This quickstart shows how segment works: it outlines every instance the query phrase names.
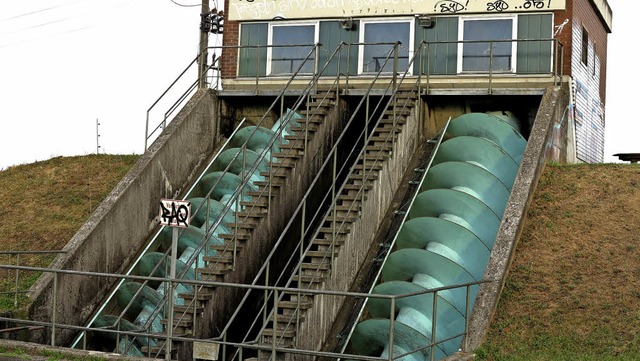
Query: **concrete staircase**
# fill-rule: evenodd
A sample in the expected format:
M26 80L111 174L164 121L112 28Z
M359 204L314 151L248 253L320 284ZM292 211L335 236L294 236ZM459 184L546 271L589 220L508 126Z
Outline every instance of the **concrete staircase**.
M360 218L362 205L367 199L367 193L372 189L386 161L393 156L393 145L402 131L407 117L414 107L416 96L414 92L401 92L396 95L394 103L385 111L377 127L373 130L365 149L360 155L342 187L336 195L336 204L325 216L314 238L306 251L297 271L289 280L289 287L305 289L322 289L330 276L335 262L339 262L340 251L354 222ZM273 346L281 348L296 348L299 325L307 320L315 298L307 294L286 293L279 299L277 309L273 311L261 335L262 346ZM301 359L302 355L278 354L277 359L288 360ZM271 352L260 352L258 357L259 361L272 359ZM346 259L341 262L350 262Z
M260 173L266 179L253 183L258 187L258 191L249 191L245 193L252 198L241 202L242 209L233 213L236 222L225 224L231 232L218 235L225 243L221 245L209 246L208 250L216 250L216 256L203 256L203 263L196 268L197 277L204 281L225 282L227 275L235 270L234 265L241 253L246 251L263 218L269 216L270 206L294 168L301 165L308 145L325 119L326 114L336 105L335 92L312 94L307 102L307 110L298 110L298 114L302 115L290 129L290 134L284 137L286 141L279 145L280 151L273 153L273 161L268 163L269 171ZM185 306L175 306L173 314L173 336L197 336L197 322L216 299L216 285L203 285L195 288L193 292L178 294ZM142 351L156 357L165 357L165 344L161 339L156 347L146 348ZM178 345L174 344L172 350L172 359L178 354ZM170 322L166 318L161 321L165 328Z

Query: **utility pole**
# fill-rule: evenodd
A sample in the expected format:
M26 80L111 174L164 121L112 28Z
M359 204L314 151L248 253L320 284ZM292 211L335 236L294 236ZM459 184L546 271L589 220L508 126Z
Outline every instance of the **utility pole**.
M99 129L99 124L100 126L99 120L100 119L96 118L96 154L99 154L101 146L100 148L99 136L100 138Z
M203 25L210 14L209 0L202 0L201 15L200 38L199 47L198 70L198 88L202 89L206 87L206 74L207 66L208 50L208 46L209 28Z

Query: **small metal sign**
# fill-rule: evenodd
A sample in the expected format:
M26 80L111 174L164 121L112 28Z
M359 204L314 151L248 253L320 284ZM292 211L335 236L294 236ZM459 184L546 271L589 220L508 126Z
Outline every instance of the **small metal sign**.
M189 227L189 221L191 213L191 206L190 201L170 199L161 199L160 204L160 224L166 226L185 228Z
M193 360L210 360L217 361L218 359L219 348L219 344L210 342L194 341L193 346Z

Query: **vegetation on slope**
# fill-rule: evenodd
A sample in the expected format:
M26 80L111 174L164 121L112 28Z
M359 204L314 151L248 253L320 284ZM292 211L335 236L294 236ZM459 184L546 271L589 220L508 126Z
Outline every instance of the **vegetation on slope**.
M0 251L12 251L61 250L100 203L131 168L139 156L135 155L90 155L73 157L58 157L45 161L11 167L0 172L0 196L3 206L3 222L0 222ZM0 292L15 291L15 271L0 270ZM43 267L50 263L54 256L20 256L20 265ZM39 275L21 271L19 289L24 291L36 280ZM13 307L13 295L0 295L0 310ZM14 255L0 255L0 264L15 264L17 259Z
M606 164L598 165L547 166L539 182L493 322L486 342L478 353L478 359L486 360L639 360L640 354L640 165Z

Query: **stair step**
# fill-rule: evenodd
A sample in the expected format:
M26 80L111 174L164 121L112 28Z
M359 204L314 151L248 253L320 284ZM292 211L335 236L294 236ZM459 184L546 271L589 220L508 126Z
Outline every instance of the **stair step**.
M262 335L268 337L272 337L275 335L278 339L281 338L292 338L296 336L295 325L292 326L294 327L290 327L279 329L278 329L275 333L273 328L267 328L264 330Z
M335 230L336 234L346 234L350 233L350 227L347 227L343 226L342 228L338 227L337 226ZM320 227L319 230L320 233L325 233L331 235L334 231L332 227L326 226L324 227Z
M282 151L278 152L274 152L273 155L274 158L278 159L278 162L281 162L294 161L300 158L304 155L304 152L297 151L293 151L289 150L289 151L282 152Z
M320 263L325 262L329 262L331 258L331 254L330 250L327 250L323 251L307 251L304 256L309 258L314 259ZM337 247L334 251L334 257L338 255L338 250ZM313 263L317 263L315 262L310 262Z
M407 106L403 106L403 104L397 104L394 112L393 107L390 107L382 113L386 116L387 115L392 117L395 113L396 116L403 116L411 114L412 109Z
M363 174L362 170L357 170L356 173L351 173L348 178L349 181L359 181L361 182L364 178L368 182L372 183L379 178L377 172L364 172Z
M397 141L398 137L399 136L394 134L392 137L390 134L384 134L386 135L382 135L374 136L370 137L369 140L371 142L388 142Z
M261 208L257 208L253 209L249 208L239 212L234 213L237 215L237 216L239 220L243 220L252 218L256 219L260 219L266 216L267 215L267 211L265 209Z
M251 237L252 236L251 232L246 232L246 230L239 230L238 234L234 233L228 234L226 233L222 234L218 234L218 237L224 240L225 240L225 244L228 242L232 242L236 240L239 242L244 242L248 241Z
M379 170L383 169L384 166L385 165L379 162L373 162L373 159L367 158L366 168L361 163L362 160L360 159L358 164L354 165L354 170L363 170L369 173L372 173L369 171L374 170ZM371 162L368 161L371 160Z
M317 120L311 120L315 117L313 116L318 116L315 118L323 118L328 112L326 108L322 107L318 108L319 107L310 107L309 109L299 110L299 114L304 116L308 116L309 121L311 122L315 122Z
M184 320L186 319L179 320L178 318L174 318L173 323L173 327L181 327L185 329L190 329L193 325L193 321L191 320ZM161 324L165 326L168 326L169 319L164 319L161 319Z
M304 272L324 271L327 271L331 269L331 265L330 262L313 263L309 262L303 262L301 265L302 274L309 274Z
M271 172L267 171L263 171L259 173L265 177L269 177L269 175L275 173L278 169L282 169L295 168L297 162L296 159L288 158L286 158L279 162L275 163L267 162L267 166L271 167ZM303 144L302 149L304 149L304 145ZM299 154L303 156L303 153Z
M187 293L179 293L178 296L184 300L186 304L191 304L191 301L195 299L199 302L195 305L198 307L203 307L203 304L213 299L214 295L213 291L200 290L195 298L195 292Z
M259 208L265 210L269 209L268 208L268 197L255 197L257 198L253 198L249 201L240 201L240 205L246 208Z
M208 275L213 276L223 276L232 271L233 269L231 264L223 263L218 263L214 266L210 267L201 267L196 269L196 272L204 277Z
M382 152L389 151L393 150L393 144L390 142L386 142L388 143L377 144L367 145L364 149L368 152Z
M384 124L384 126L375 128L374 133L379 135L382 134L395 132L397 134L401 133L402 129L402 127L400 124L396 124L395 128L390 124Z
M291 309L296 310L294 309L300 308L301 310L305 310L310 308L313 306L313 302L312 302L308 300L302 300L298 303L297 298L296 300L290 301L282 301L278 302L278 306L281 308Z
M282 152L285 149L289 150L290 149L303 150L305 149L305 145L304 141L298 140L294 140L296 141L291 141L287 143L283 143L279 146Z
M174 305L174 313L181 314L189 314L193 315L194 313L198 315L204 312L204 307L185 306L183 305Z
M316 107L331 107L335 106L336 102L335 101L335 97L333 98L332 98L315 97L308 101L306 105L311 108Z
M344 184L343 188L341 189L348 190L354 190L358 191L362 189L363 189L366 191L373 189L373 185L352 184Z
M363 158L358 159L358 164L362 164L363 160L370 161L386 161L390 156L389 152L384 151L386 152L367 152L365 157Z
M295 133L296 134L304 134L306 131L308 134L312 134L318 131L319 127L319 124L315 123L305 123L305 124L298 126L291 126L290 131Z

